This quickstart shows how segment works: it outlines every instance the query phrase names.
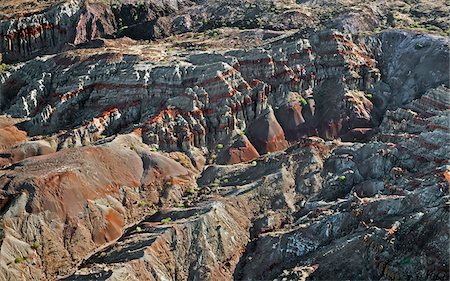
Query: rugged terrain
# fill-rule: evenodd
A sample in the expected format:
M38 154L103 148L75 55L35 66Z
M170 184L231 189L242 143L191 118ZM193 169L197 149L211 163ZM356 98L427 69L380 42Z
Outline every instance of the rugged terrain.
M0 51L3 62L0 72L0 280L449 280L449 132L450 128L448 8L447 1L261 1L107 0L27 1L0 2Z

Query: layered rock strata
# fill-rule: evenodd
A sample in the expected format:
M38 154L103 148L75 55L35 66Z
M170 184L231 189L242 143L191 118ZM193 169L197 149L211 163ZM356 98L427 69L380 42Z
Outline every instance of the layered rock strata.
M349 139L369 139L389 100L395 97L389 91L393 78L381 79L376 58L383 59L378 64L390 71L387 75L402 76L403 72L389 70L385 53L372 53L375 47L380 48L391 41L359 40L353 41L351 37L334 32L325 32L306 39L292 39L288 42L274 42L265 48L246 51L232 51L219 55L208 54L188 56L186 60L174 65L165 66L143 61L134 56L111 53L83 56L73 52L33 60L14 69L12 73L3 74L1 94L2 106L8 114L31 118L25 126L31 135L41 133L57 135L59 148L86 145L107 136L137 127L142 128L144 141L169 151L181 150L189 153L195 147L203 149L209 148L236 129L244 130L260 120L259 116L273 109L274 128L269 135L253 137L249 133L250 140L261 154L286 148L285 139L292 141L302 136L319 135L326 138L341 137ZM439 55L448 56L439 38L432 38L426 51L434 61ZM440 65L431 75L426 87L436 86L445 79L443 65ZM402 39L412 48L420 39L397 32L391 32L391 38L384 34L381 38ZM410 93L396 88L395 98L405 99ZM280 145L266 145L278 138ZM425 61L417 67L428 65Z

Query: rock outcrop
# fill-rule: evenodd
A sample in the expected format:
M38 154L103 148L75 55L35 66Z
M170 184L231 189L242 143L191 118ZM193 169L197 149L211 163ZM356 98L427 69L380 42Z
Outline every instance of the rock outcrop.
M392 44L391 39L377 43L378 38L370 38L367 44L335 32L325 32L307 39L293 39L287 43L281 41L272 43L267 49L228 52L222 55L205 54L188 56L186 61L170 66L159 66L149 62L139 62L139 57L108 52L81 56L76 52L69 52L59 55L31 61L5 76L0 95L4 101L6 112L15 116L31 118L25 126L31 135L41 132L57 136L59 148L86 145L107 136L126 130L130 125L142 127L144 141L169 151L180 150L190 154L194 147L204 149L209 148L236 129L249 129L250 140L260 153L286 148L285 136L291 142L303 136L318 135L326 138L343 137L347 139L368 139L373 133L372 128L378 124L389 103L400 103L409 95L416 96L423 88L403 90L395 88L395 94L390 92L390 88L402 72L386 72L387 78L381 78L375 57L382 59L379 63L384 69L390 58L382 52L373 54L370 50L376 47L381 51L385 44ZM430 45L426 47L431 61L449 56L442 39L430 37ZM423 87L434 87L445 80L445 64L436 64L435 72L426 75L431 76ZM403 38L410 48L422 41L421 37L416 38L394 31L391 37L383 33L380 38ZM267 122L267 131L257 129L260 122ZM416 64L417 69L428 66L428 61ZM269 109L270 104L275 112L262 117ZM408 54L412 49L404 49ZM400 58L396 54L391 58Z
M6 62L12 62L29 59L44 53L53 52L61 50L66 43L70 42L74 36L73 27L76 23L77 18L82 5L81 0L71 0L51 7L41 13L33 14L22 17L5 20L0 22L0 51L3 55Z
M139 280L228 280L232 278L233 271L248 240L248 231L249 223L247 218L237 210L223 203L216 202L199 208L177 210L156 214L142 221L128 230L114 245L96 254L84 262L81 269L69 277L61 280L73 280L106 277L112 279L131 278ZM98 264L99 262L106 263L107 267Z
M317 1L159 1L155 0L105 1L90 0L44 1L26 13L16 13L13 7L26 6L25 0L0 2L0 53L8 65L0 65L0 280L423 280L448 280L449 160L449 39L435 34L393 29L374 33L375 27L420 25L426 22L441 33L449 28L441 0L368 4L351 0L329 2ZM433 22L422 14L423 10L433 12Z
M232 133L231 138L226 144L223 150L219 149L216 164L225 164L230 165L249 161L258 158L260 155L256 149L243 132L239 132L239 133L233 136ZM218 144L219 147L224 145L222 144Z
M15 120L1 116L0 119L0 149L5 149L15 145L26 140L27 138L27 134L26 132L21 130L15 126Z
M1 224L3 229L1 251L2 278L7 279L20 276L29 279L42 279L69 272L89 252L106 243L111 242L120 237L125 226L141 218L143 213L174 200L191 185L193 172L170 158L139 147L135 137L125 138L121 137L109 144L63 151L22 161L20 165L1 170L0 182L2 187L0 205L2 209L9 209L2 214Z
M273 112L270 108L264 112L253 122L251 126L248 130L249 137L252 142L260 154L264 154L268 152L273 152L286 149L289 146L285 138L283 130L276 119Z

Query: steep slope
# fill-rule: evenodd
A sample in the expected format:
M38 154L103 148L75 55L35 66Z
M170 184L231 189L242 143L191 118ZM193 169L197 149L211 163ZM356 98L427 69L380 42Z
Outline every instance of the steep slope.
M137 138L131 136L119 138L108 144L98 146L67 150L26 160L1 171L0 182L2 187L0 204L2 209L2 237L1 252L2 278L11 279L21 276L27 279L42 279L67 272L89 252L104 244L119 238L125 226L141 218L147 212L174 200L192 185L194 172L168 157L146 150L139 146ZM167 185L169 181L173 184Z
M375 280L448 280L448 273L449 147L449 39L438 35L448 33L448 4L444 1L334 1L274 1L96 0L42 1L38 3L23 0L0 2L0 55L9 65L0 65L0 280ZM380 31L386 27L434 29L434 34L396 29Z
M448 36L450 26L448 9L449 5L445 0L429 1L424 0L412 1L373 1L369 3L352 0L329 1L325 0L314 1L274 0L232 0L228 1L216 0L211 1L171 0L60 0L33 1L27 0L4 0L0 5L0 51L8 63L26 60L44 54L55 53L97 38L129 37L138 40L151 40L160 39L176 34L210 31L214 36L218 35L216 28L227 27L243 29L252 29L284 31L294 29L308 30L313 28L328 29L336 29L346 33L365 34L387 28L408 28ZM251 39L247 43L254 44Z
M188 245L196 254L199 241L212 236L210 226L219 223L218 231L230 239L250 234L251 242L240 240L238 253L246 244L246 251L241 258L234 274L234 280L271 280L277 278L320 280L353 278L357 279L408 280L426 279L441 280L448 278L448 253L445 249L448 242L448 229L445 221L448 216L448 148L443 144L448 137L448 125L427 126L428 141L435 143L433 147L423 143L419 134L397 129L392 117L385 117L380 138L384 137L384 130L396 130L394 142L375 141L365 144L333 142L325 142L318 138L307 138L285 151L265 156L252 164L209 166L199 180L199 202L214 201L241 207L240 211L227 215L218 207L216 221L203 226L196 224L197 220L206 221L210 214L189 209L155 215L132 227L121 242L87 260L79 271L65 280L84 280L95 276L114 281L127 276L131 279L148 278L163 281L162 272L173 272L169 279L196 280L216 280L217 275L211 275L209 270L201 277L182 275L185 265L168 263L163 269L157 269L158 259L151 259L154 247L159 246L158 240L149 239L150 235L165 235L166 228L176 230L190 226L183 232L176 232L167 243L172 245L172 251L160 250L160 256L185 257L178 247ZM449 93L446 87L426 92L422 99L440 101L444 109L434 106L432 119L444 117L448 113L450 103L441 101ZM128 242L133 240L142 252L144 241L136 242L136 229L145 233L139 238L148 240L148 253L125 259L136 252ZM217 255L215 243L223 243L221 238L211 238L212 245L201 247L200 256ZM235 226L228 215L237 219L246 216L253 222L251 229L245 228L246 222ZM187 242L178 244L185 235L199 237L198 243ZM435 159L435 161L417 161L417 152ZM146 265L135 267L135 259L148 261ZM195 269L202 264L203 258L194 261ZM226 265L234 267L236 259ZM137 269L147 268L144 272L136 273ZM416 108L415 114L422 114L422 110ZM414 106L419 101L414 101L406 107ZM189 272L204 272L198 268ZM185 216L192 213L189 220Z

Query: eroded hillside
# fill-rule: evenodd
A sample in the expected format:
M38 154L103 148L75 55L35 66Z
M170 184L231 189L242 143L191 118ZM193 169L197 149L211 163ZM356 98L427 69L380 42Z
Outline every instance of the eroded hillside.
M449 39L443 36L448 30L448 6L445 1L395 1L388 5L381 1L142 1L39 1L1 2L0 51L5 62L0 69L0 280L436 280L448 279L449 140Z

